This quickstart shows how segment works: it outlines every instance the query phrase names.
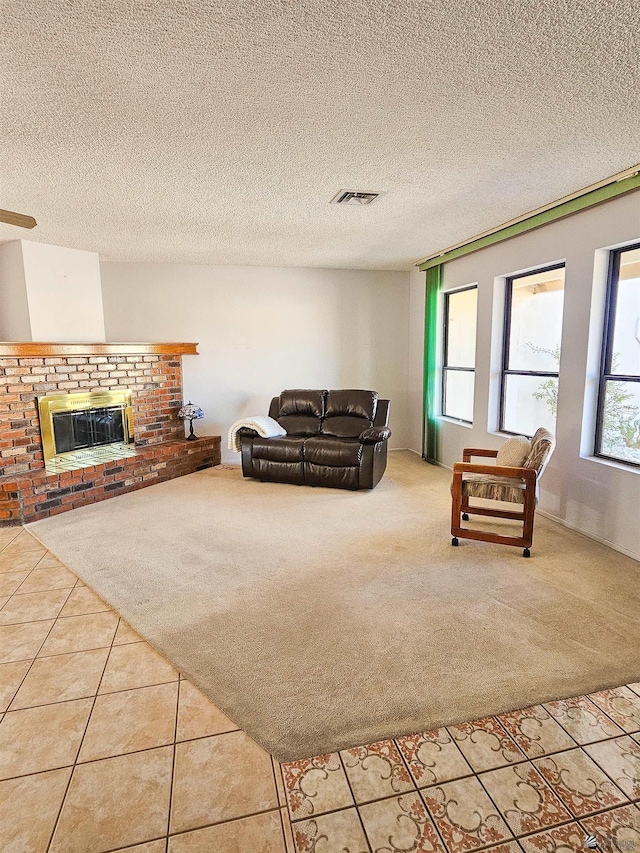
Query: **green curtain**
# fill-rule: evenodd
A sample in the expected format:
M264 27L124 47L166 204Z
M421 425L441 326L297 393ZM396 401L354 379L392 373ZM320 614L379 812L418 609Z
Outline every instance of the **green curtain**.
M438 448L438 428L436 415L437 361L437 338L438 304L441 281L442 264L426 269L425 318L424 355L423 444L423 458L431 464L437 464Z

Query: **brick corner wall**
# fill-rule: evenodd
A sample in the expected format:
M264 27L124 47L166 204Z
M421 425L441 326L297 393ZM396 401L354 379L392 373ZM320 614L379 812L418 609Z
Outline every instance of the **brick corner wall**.
M104 355L97 354L32 357L0 357L0 525L22 523L104 498L220 463L220 436L191 443L185 441L183 422L176 417L182 402L182 364L180 356L159 354L131 355L122 354ZM66 474L46 475L42 450L37 398L47 394L115 390L131 389L134 420L134 440L138 453L135 457L106 465L121 470L107 471L104 466L91 466L73 473L73 482L65 485Z

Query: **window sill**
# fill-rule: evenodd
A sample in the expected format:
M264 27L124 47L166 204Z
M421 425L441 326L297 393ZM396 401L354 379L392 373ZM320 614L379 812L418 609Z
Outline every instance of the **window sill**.
M640 474L640 468L623 462L618 462L614 460L592 455L585 455L580 457L586 461L595 463L636 475Z
M469 429L473 429L473 423L463 421L443 415L436 416L439 421L450 424L462 427Z
M516 436L523 436L531 441L531 436L527 436L523 433L504 432L496 430L488 430L489 434L501 439L507 440Z

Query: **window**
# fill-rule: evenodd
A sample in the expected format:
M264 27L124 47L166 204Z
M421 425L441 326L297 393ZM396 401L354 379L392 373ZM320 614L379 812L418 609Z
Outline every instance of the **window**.
M444 294L444 317L442 387L442 415L470 424L473 419L477 302L477 285L473 286Z
M533 272L508 278L506 282L502 374L500 406L500 431L531 436L541 425L555 433L563 309L565 268L562 263Z
M602 360L597 421L595 454L640 467L640 244L634 246L612 252L605 313Z

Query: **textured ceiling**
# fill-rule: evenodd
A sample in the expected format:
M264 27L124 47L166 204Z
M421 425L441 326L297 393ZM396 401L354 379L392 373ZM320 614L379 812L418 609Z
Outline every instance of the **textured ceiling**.
M22 238L96 251L109 260L407 269L419 258L636 164L640 159L639 9L636 0L448 0L110 0L3 0L0 206L36 216L39 224L33 232L0 224L0 241ZM386 191L372 207L340 207L327 203L340 188Z

